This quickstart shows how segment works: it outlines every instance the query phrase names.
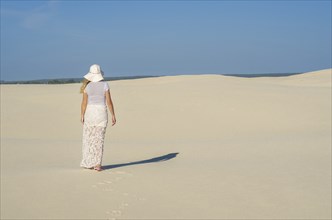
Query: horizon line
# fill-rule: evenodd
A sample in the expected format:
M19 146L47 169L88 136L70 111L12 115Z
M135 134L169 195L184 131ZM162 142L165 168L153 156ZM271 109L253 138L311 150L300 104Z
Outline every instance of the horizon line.
M305 73L306 72L289 72L279 73L273 72L275 73L249 73L231 74L209 73L205 73L189 74L185 74L163 75L144 75L122 76L106 76L104 77L105 81L120 80L126 80L142 78L157 77L173 76L188 75L219 75L228 76L243 77L247 78L258 77L278 77L287 76ZM80 82L83 78L84 77L75 77L69 78L46 78L40 79L18 80L0 80L0 84L21 83L48 83L48 81L60 81L57 83L69 83L65 81L70 81L74 83Z

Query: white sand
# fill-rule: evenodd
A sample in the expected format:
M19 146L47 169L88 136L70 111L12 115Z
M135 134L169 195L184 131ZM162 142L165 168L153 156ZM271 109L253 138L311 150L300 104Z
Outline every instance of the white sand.
M79 84L59 85L1 85L1 218L42 219L94 219L98 218L133 219L173 219L177 218L198 219L331 219L331 69L286 77L241 78L216 75L173 76L109 82L118 120L117 126L107 128L103 166L122 164L124 165L100 172L81 169L79 165L81 158L81 137ZM125 164L139 161L143 163ZM144 161L152 158L158 158L151 161Z

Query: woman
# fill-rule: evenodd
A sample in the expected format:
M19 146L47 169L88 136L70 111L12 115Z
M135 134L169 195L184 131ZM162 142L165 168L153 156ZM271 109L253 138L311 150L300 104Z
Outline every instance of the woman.
M82 146L83 157L80 166L85 168L92 169L99 171L102 171L102 161L104 141L105 134L108 121L107 106L112 116L112 126L116 123L116 119L114 109L108 84L103 79L103 73L99 65L95 64L90 67L90 71L84 77L83 84L80 92L83 93L83 97L81 107L81 121L83 124L83 148Z

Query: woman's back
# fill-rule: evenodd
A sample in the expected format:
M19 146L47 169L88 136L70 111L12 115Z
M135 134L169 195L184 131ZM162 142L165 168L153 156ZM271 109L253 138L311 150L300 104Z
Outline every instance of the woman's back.
M88 96L88 105L106 105L105 98L105 91L109 90L109 86L108 86L107 82L101 81L97 82L90 82L86 87L84 91Z

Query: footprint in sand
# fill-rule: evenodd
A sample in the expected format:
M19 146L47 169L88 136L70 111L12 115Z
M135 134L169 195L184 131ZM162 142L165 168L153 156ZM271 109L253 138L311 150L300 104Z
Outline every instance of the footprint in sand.
M122 179L122 177L116 177L115 180L118 181Z
M111 214L116 215L114 216L118 216L122 215L122 211L120 210L112 210Z
M133 174L122 171L114 171L116 172L111 172L109 173L111 176L105 180L95 183L97 184L92 185L92 187L98 190L102 190L103 191L111 194L119 199L118 207L116 209L112 210L108 210L105 212L109 217L109 219L116 219L123 215L123 212L129 207L129 203L127 203L128 198L132 197L136 198L138 197L134 195L130 195L130 193L117 190L117 184L125 179L133 176ZM144 200L142 201L146 200L141 198L138 200Z
M129 206L129 204L127 203L123 203L118 207L121 209L123 209Z
M106 191L110 191L110 192L114 190L111 188L106 188L102 190Z
M146 201L146 199L144 198L139 198L139 201Z

